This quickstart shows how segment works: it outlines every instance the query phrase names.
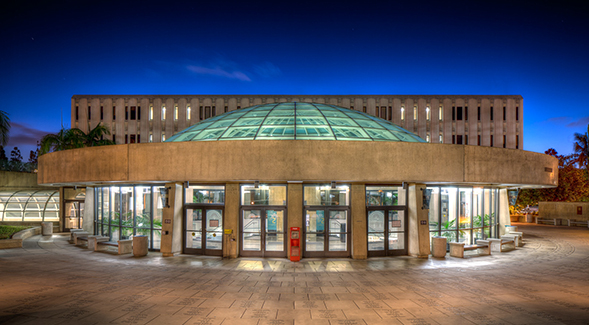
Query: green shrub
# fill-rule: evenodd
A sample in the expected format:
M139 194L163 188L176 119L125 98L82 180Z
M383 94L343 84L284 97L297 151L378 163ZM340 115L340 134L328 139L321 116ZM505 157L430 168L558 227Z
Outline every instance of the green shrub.
M29 228L31 227L23 226L12 226L0 225L0 239L10 239L12 235L16 233L25 229Z

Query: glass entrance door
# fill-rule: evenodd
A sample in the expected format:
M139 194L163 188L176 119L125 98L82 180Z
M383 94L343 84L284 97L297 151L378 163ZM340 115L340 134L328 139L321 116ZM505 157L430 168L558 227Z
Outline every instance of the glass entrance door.
M405 216L406 216L405 210L381 209L368 210L367 218L368 256L407 255L407 241L406 228L407 224Z
M349 227L350 223L350 215L348 209L320 209L311 208L306 209L305 218L304 250L303 257L350 257Z
M84 201L65 201L64 221L63 223L64 227L64 231L68 231L71 229L81 229L83 225L84 205Z
M184 252L190 254L210 255L217 256L222 256L223 240L223 210L216 208L191 208L186 210L185 219L185 241Z
M285 232L286 226L285 209L280 209L265 208L263 209L242 209L241 226L242 232L241 236L240 255L243 256L269 257L286 257L286 247Z

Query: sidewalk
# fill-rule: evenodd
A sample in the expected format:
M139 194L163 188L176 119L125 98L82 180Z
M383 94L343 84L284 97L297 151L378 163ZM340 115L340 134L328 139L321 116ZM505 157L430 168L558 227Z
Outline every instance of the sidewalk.
M188 255L164 258L158 253L150 252L147 257L136 258L129 254L121 256L91 251L69 244L65 236L42 237L37 235L25 241L22 249L0 250L0 324L298 324L585 324L589 323L589 229L526 224L518 224L519 230L524 232L525 246L514 251L459 259L447 255L446 259L402 257L379 258L360 261L348 259L305 259L297 263L282 259L241 258L232 260Z

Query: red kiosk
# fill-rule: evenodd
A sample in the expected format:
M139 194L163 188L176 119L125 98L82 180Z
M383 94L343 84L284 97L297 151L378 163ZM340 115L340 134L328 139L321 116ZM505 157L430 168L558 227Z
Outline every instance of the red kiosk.
M291 227L290 232L290 260L294 262L300 261L300 227Z

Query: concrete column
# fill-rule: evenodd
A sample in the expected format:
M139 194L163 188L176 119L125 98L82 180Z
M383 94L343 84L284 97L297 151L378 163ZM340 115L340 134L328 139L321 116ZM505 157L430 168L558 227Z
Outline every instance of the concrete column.
M428 258L430 251L429 236L428 213L428 209L422 209L423 201L423 191L427 186L424 184L409 184L407 205L408 209L408 234L409 238L408 243L408 251L409 255L421 258ZM425 221L424 224L420 224L420 221Z
M125 102L124 98L117 98L115 102L116 112L116 119L114 122L115 126L116 140L116 144L125 144L125 136L126 132L125 127Z
M468 141L468 145L477 145L478 137L478 101L472 98L468 100L469 117L468 126L469 124Z
M352 251L352 259L367 259L367 219L366 214L365 191L365 184L351 185L351 218L352 222L351 229Z
M430 131L431 143L439 143L440 127L440 114L439 110L440 106L440 102L437 98L433 98L430 103Z
M516 104L514 99L508 98L506 106L506 148L515 149L516 145L516 125L515 114L516 116L515 110Z
M426 140L427 138L427 114L426 110L427 104L426 100L423 98L421 98L417 100L417 112L418 116L417 123L417 128L418 132L417 133L422 139ZM431 117L431 107L430 109L430 119Z
M87 98L83 98L79 100L78 107L79 108L78 115L79 119L78 120L78 128L87 134L88 130L88 125L89 121L88 116L88 106L89 106Z
M240 216L239 214L240 200L239 183L228 183L225 187L224 229L228 229L232 230L232 234L228 236L223 247L223 257L233 258L237 258L239 254L240 231L239 220Z
M145 143L149 142L149 132L150 134L149 128L150 130L149 123L149 99L145 98L142 98L140 102L141 119L139 122L140 126L139 133L141 137L140 142L141 143ZM138 114L139 112L139 107L138 109Z
M82 224L82 228L87 232L94 235L94 213L95 209L94 194L94 187L86 187L84 207L84 212Z
M499 207L498 211L499 217L499 234L504 236L505 232L505 226L511 224L509 210L509 203L508 198L507 189L499 189Z
M447 98L443 100L443 115L444 113L443 120L443 143L448 144L452 144L453 127L452 112L452 108L453 104L451 99Z
M164 257L170 257L182 252L182 241L183 235L182 231L183 211L183 189L182 184L176 183L168 183L164 185L168 190L168 201L169 207L163 207L163 215L162 234L160 251Z
M301 229L300 235L303 233L303 187L302 183L288 183L287 196L288 203L287 210L287 237L284 239L287 240L287 255L290 259L290 227L300 227ZM302 242L303 238L300 238L300 243L302 247Z

